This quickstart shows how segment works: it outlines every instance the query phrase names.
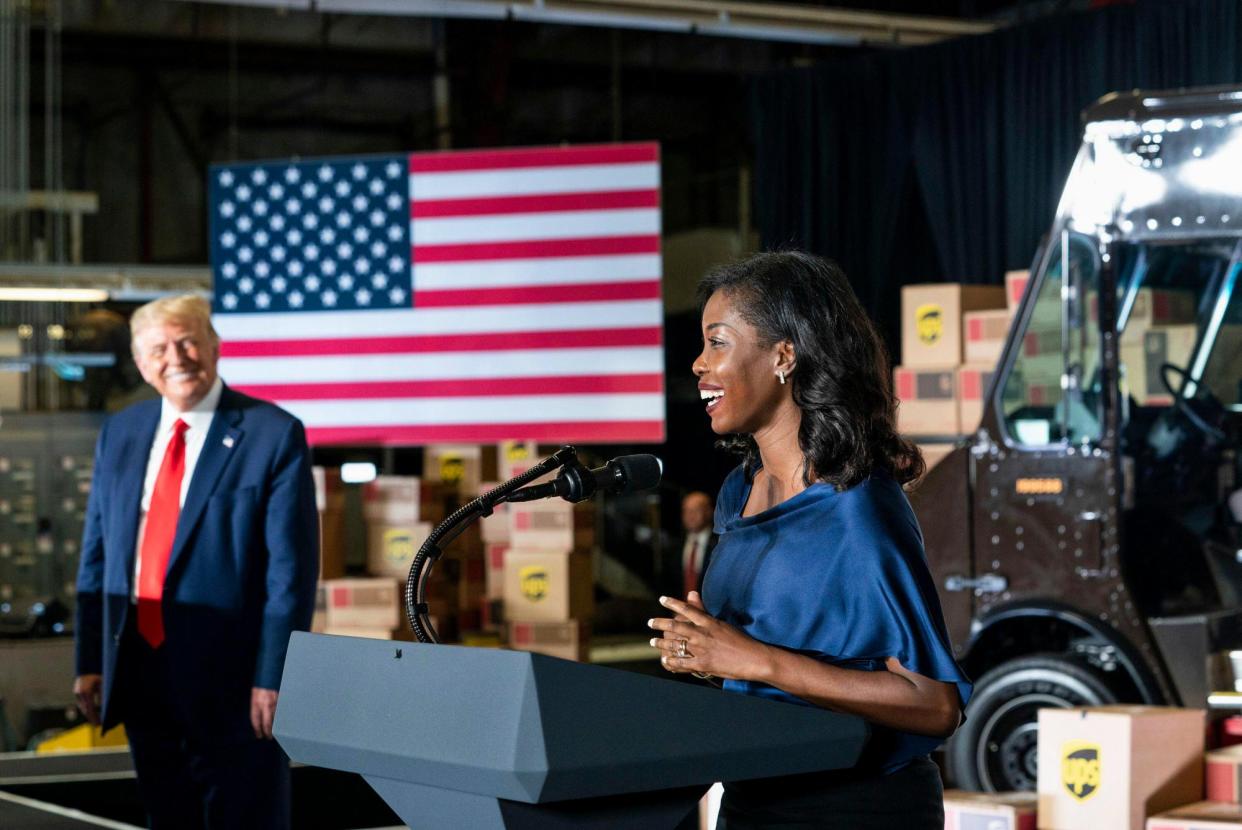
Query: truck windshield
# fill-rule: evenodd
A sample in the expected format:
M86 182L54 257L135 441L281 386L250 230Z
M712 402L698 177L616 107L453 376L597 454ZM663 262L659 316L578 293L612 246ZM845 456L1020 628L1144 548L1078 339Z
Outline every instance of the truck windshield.
M1205 389L1231 408L1242 411L1242 291L1238 288L1240 264L1236 240L1159 241L1149 240L1114 244L1119 342L1118 380L1123 402L1123 421L1134 408L1170 407L1174 394L1190 395ZM1066 443L1089 443L1099 439L1103 422L1098 302L1101 257L1095 237L1066 230L1048 249L1034 299L1001 387L1003 425L1011 442L1032 447ZM1062 261L1069 261L1068 284L1064 286ZM1167 363L1184 373L1161 371Z

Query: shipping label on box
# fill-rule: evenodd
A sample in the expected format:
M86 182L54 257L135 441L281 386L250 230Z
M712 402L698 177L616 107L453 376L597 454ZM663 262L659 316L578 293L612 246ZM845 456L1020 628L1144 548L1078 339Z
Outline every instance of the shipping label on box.
M1015 270L1005 273L1005 286L1007 310L1012 317L1017 311L1023 298L1029 279L1029 270Z
M899 402L897 414L899 432L906 435L956 435L960 429L956 388L957 384L956 367L924 368L914 368L899 366L894 369L894 386Z
M961 364L964 360L962 316L966 311L1005 308L1004 287L943 283L941 284L907 285L902 288L902 364L911 367L929 367Z
M574 550L589 550L595 546L595 505L590 501L573 504L559 500L511 504L509 515L509 545L515 548L532 548L567 551Z
M1038 827L1050 830L1098 830L1103 827L1142 830L1148 815L1199 799L1203 790L1203 753L1205 714L1200 710L1160 707L1122 705L1068 709L1047 708L1039 711L1038 778Z
M326 624L328 628L352 627L378 629L396 629L399 624L400 605L398 595L399 582L392 578L347 578L323 582L327 592L327 611Z
M1206 753L1205 760L1206 798L1211 801L1237 803L1242 800L1242 745Z
M1155 326L1167 326L1194 323L1196 309L1194 295L1190 292L1143 288L1137 292L1123 331L1121 337L1122 342L1141 342L1147 330ZM1093 308L1092 319L1099 319Z
M994 372L992 366L964 366L958 369L958 400L960 429L964 432L974 432L980 423L986 403L985 396L990 386Z
M528 550L511 548L505 556L504 602L506 619L513 621L560 621L589 618L593 610L593 578L591 556L586 554L541 550Z
M416 555L431 533L433 527L424 521L403 525L390 525L378 523L367 523L367 569L372 576L388 576L405 580Z
M485 547L484 553L485 569L485 595L489 600L502 599L504 591L504 572L505 556L509 546L505 544L488 543Z
M1236 804L1211 801L1204 801L1185 805L1159 814L1147 820L1146 830L1242 830L1242 807Z
M508 628L509 645L512 649L539 653L570 660L584 661L588 659L590 625L584 620L567 620L558 622L510 622Z
M994 366L1000 359L1008 334L1011 319L1008 310L984 310L964 313L965 341L965 362L969 364L990 364Z
M420 522L420 501L423 496L420 478L411 476L378 476L363 487L363 506L364 518L369 522L384 522L394 524Z
M946 789L944 794L945 830L1036 830L1036 794L1027 792L991 793L980 793Z

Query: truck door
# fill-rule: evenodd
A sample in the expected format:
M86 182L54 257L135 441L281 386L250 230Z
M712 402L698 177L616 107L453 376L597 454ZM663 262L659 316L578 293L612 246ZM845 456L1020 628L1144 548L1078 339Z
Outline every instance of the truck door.
M976 577L975 610L976 620L1000 605L1028 599L1074 606L1094 617L1109 618L1124 611L1125 598L1114 588L1119 582L1117 555L1117 511L1119 504L1115 441L1106 440L1106 398L1092 380L1101 369L1101 346L1098 313L1102 255L1095 239L1065 230L1051 239L1037 267L993 388L992 412L972 447L975 487L973 531Z

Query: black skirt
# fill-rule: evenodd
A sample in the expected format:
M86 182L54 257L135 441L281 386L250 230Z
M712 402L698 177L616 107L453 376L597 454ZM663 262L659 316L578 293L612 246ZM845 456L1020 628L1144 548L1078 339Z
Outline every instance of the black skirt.
M749 781L726 784L716 830L808 830L812 828L854 830L944 830L943 787L938 767L925 755L889 774L852 770Z

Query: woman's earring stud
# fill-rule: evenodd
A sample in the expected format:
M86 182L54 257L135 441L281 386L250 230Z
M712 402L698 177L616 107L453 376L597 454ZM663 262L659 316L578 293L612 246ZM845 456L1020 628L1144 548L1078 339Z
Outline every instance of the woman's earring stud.
M785 385L786 379L785 372L782 370L778 370L777 374L781 385Z

